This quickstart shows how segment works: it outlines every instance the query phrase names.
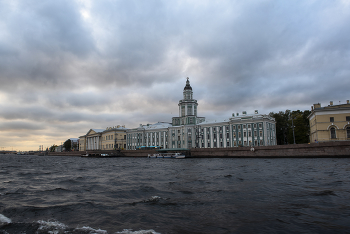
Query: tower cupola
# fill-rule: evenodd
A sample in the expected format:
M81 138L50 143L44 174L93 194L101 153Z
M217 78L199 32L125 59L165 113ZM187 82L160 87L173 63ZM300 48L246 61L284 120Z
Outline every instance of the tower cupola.
M189 100L193 99L193 93L192 88L190 84L189 78L187 76L186 86L184 87L183 94L183 99L185 100Z

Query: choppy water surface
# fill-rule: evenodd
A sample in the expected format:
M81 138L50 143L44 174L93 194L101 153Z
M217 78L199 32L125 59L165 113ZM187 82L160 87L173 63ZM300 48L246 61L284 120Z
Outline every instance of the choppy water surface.
M233 159L182 159L112 158L106 159L70 157L0 155L0 233L163 233L350 233L350 159L345 158L325 159Z

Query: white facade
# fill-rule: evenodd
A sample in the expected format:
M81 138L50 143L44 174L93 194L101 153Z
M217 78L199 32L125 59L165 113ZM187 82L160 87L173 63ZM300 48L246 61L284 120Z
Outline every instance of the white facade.
M197 100L193 99L193 92L187 77L186 85L183 92L183 99L179 101L179 117L172 117L172 123L158 123L151 125L141 125L137 128L127 130L127 149L132 150L141 147L158 147L166 149L189 149L194 147L199 148L220 148L244 146L257 146L276 145L276 137L275 120L271 116L258 114L258 111L251 115L247 115L244 111L241 117L239 114L234 115L226 121L214 122L206 122L204 117L197 117Z

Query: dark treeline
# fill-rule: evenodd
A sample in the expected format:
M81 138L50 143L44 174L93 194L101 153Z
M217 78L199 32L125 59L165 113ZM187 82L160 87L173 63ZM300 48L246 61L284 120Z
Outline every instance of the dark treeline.
M310 126L309 125L308 115L311 113L309 110L301 111L300 110L294 111L287 110L284 112L281 111L278 113L271 112L269 115L274 118L275 118L276 122L276 132L277 144L280 145L290 144L294 144L294 138L295 137L295 144L309 143ZM294 137L293 136L293 124L294 126Z

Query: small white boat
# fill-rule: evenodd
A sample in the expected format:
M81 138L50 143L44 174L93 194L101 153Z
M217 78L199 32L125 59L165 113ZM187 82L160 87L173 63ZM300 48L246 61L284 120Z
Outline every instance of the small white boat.
M155 154L148 154L148 158L170 158L181 159L185 158L185 155L178 153L159 153Z

